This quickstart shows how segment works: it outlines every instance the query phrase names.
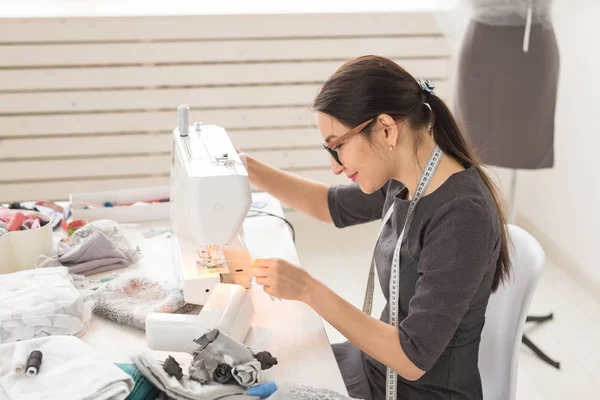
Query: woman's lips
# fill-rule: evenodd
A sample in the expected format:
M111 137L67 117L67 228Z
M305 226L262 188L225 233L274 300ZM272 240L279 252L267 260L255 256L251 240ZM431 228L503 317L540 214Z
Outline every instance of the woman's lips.
M350 179L354 182L356 182L356 177L357 179L358 172L357 172L351 176L350 175Z

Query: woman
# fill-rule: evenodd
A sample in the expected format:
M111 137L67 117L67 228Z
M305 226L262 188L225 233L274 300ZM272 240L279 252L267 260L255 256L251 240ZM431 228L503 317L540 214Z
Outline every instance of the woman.
M391 370L398 399L482 399L482 390L478 367L478 349L488 297L510 274L504 220L495 188L466 145L446 105L434 94L430 83L419 83L407 72L389 59L367 55L346 63L327 80L314 102L320 132L332 157L332 169L335 174L345 173L355 184L332 187L289 174L246 157L251 182L299 211L341 227L385 218L375 252L375 260L381 286L388 302L379 321L360 311L303 270L281 259L258 259L254 261L253 274L268 294L281 298L305 302L350 340L332 346L350 396L364 399L386 398L386 366ZM415 207L399 251L399 260L395 267L399 273L398 304L390 302L389 293L394 253L414 195L422 197ZM390 304L397 308L397 327L388 323ZM419 183L421 175L430 180L428 186ZM437 151L443 153L441 157L429 157Z

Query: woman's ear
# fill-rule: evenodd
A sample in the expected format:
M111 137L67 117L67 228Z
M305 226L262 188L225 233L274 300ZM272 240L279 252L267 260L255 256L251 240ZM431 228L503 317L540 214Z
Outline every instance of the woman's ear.
M390 116L386 114L381 114L378 118L378 123L382 125L383 131L383 138L385 141L384 145L387 147L391 146L395 147L399 138L400 132L398 127L398 123Z

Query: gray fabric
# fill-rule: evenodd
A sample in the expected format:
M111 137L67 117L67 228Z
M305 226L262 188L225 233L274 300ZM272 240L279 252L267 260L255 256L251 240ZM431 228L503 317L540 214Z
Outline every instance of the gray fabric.
M97 220L89 223L74 232L72 236L66 240L58 243L57 254L54 258L43 261L38 267L58 266L62 265L68 267L71 274L91 275L126 267L139 260L141 252L139 248L132 248L123 231L118 223L110 220Z
M58 261L63 265L69 268L70 273L89 275L126 267L132 262L115 246L111 242L102 232L96 231L76 246L61 249Z
M200 377L204 375L203 370L207 370L208 376L212 378L214 371L220 363L224 363L234 367L244 364L256 361L250 349L243 344L216 329L214 329L195 341L200 345L198 349L193 352L194 358L190 368L194 368L194 376Z
M232 374L236 381L242 386L247 387L255 385L259 383L259 374L261 370L261 363L255 360L247 363L234 366L232 370Z
M554 167L554 124L559 72L559 54L554 31L539 24L532 24L528 52L522 51L524 26L492 26L477 22L471 22L465 35L459 58L457 85L454 102L454 114L468 141L484 163L514 169L537 169Z
M225 385L213 382L202 384L193 380L186 374L179 380L172 376L168 375L157 361L148 350L144 350L131 358L142 374L154 385L172 399L181 400L186 400L205 399L209 400L226 397L230 395L239 394L243 394L243 388L237 385Z
M212 379L204 364L204 360L200 359L196 359L198 360L193 361L188 370L189 375L191 379L201 383L207 383Z
M480 336L500 248L500 223L492 196L473 166L464 171L454 174L438 189L421 199L415 210L414 219L401 252L400 268L399 327L400 344L409 359L418 367L428 372L420 379L412 383L399 377L398 398L423 399L447 398L450 392L453 399L481 399L481 382L478 371L478 353ZM388 300L391 263L394 248L403 225L410 202L406 198L407 190L401 183L391 180L384 188L370 195L364 194L357 185L336 186L329 190L328 203L332 218L337 228L380 219L390 206L394 207L393 216L383 228L375 252L375 258L380 284L384 295ZM363 368L375 399L384 394L386 366L361 352L363 364L357 364L354 368ZM379 318L388 324L388 304ZM356 374L349 367L345 374Z
M371 388L364 363L365 361L364 353L357 347L350 342L333 344L332 349L349 395L350 397L359 398L366 400L371 400L375 398L385 398L385 392L381 388L375 387ZM378 393L371 393L376 390Z

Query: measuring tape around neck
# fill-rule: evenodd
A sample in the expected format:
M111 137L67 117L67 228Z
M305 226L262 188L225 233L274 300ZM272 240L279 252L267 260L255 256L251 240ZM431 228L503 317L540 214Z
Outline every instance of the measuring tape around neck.
M399 237L393 255L389 291L389 323L396 328L398 325L399 289L400 251L405 234L409 229L413 217L413 213L417 203L425 192L439 164L443 153L437 144L430 156L428 163L422 174L408 209L404 225ZM386 400L395 400L397 395L397 375L395 371L387 366L386 387Z

